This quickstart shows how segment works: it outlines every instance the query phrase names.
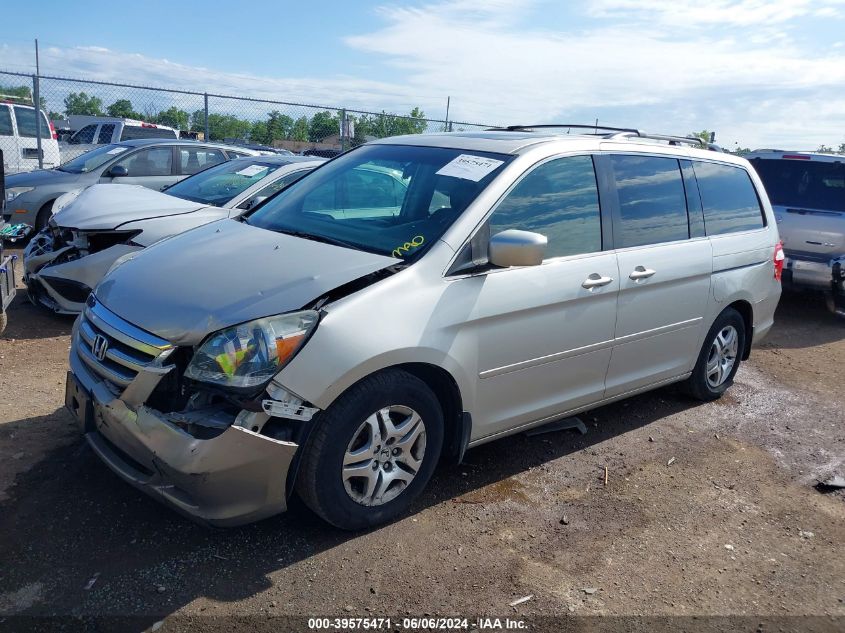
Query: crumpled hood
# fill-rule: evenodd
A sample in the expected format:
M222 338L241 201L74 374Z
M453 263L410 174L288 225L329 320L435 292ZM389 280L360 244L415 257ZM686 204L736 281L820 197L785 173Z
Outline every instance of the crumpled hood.
M93 292L98 300L117 315L139 327L178 345L196 345L212 332L228 326L301 308L325 293L349 282L397 263L393 258L299 238L251 226L234 220L226 219L205 225L154 244L119 266L103 279Z
M59 226L87 230L108 230L117 228L124 223L151 218L189 213L207 205L175 197L137 185L109 184L95 184L85 189L72 201L55 214L53 218Z

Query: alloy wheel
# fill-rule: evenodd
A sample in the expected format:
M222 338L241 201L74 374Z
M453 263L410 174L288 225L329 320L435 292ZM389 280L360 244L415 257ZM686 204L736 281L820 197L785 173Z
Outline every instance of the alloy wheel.
M392 405L381 409L366 418L353 435L344 455L342 471L343 483L348 495L357 503L367 506L383 505L395 498L410 485L422 465L426 446L426 428L421 416L411 408L401 405Z
M719 331L711 344L706 366L706 377L709 386L714 389L720 387L729 377L737 361L739 337L736 327L729 325Z

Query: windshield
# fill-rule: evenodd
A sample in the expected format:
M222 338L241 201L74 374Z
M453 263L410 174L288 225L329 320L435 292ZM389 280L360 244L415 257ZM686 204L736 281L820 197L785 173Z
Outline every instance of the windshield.
M220 164L200 172L173 185L166 190L166 194L208 205L222 206L278 169L283 164L263 161L259 158L252 158L248 160L237 160Z
M511 159L508 155L440 148L396 145L365 145L332 161L271 199L248 217L247 222L258 227L408 260L421 256L444 232Z
M130 149L130 147L116 144L105 145L84 153L77 157L63 164L58 168L62 171L73 173L87 173L103 165L113 159L118 155Z
M845 164L841 162L833 162L790 160L755 159L751 161L763 182L772 205L806 209L845 212Z

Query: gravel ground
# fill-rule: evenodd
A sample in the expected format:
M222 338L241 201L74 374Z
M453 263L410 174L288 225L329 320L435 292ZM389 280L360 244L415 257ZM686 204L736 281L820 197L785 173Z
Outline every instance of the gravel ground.
M391 525L365 533L349 534L330 529L294 499L289 513L249 526L220 532L197 526L121 482L86 448L62 402L71 322L28 305L23 291L10 310L10 324L0 344L0 624L19 631L23 615L75 617L132 615L137 618L112 630L186 630L234 620L256 631L265 620L282 631L274 616L325 616L486 615L515 618L564 617L557 623L578 620L578 615L743 616L774 618L788 629L842 630L845 619L845 494L820 494L812 485L833 473L845 474L845 433L841 369L845 364L845 324L827 313L822 302L812 295L784 295L772 334L742 367L732 388L721 401L704 405L688 400L671 386L584 414L588 435L567 431L503 439L468 452L464 465L441 467L411 515ZM508 604L526 595L532 598L513 607Z

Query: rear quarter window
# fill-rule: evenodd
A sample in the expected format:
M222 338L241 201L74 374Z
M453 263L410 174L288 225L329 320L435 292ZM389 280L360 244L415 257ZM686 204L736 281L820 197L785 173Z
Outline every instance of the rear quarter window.
M19 137L30 138L36 138L36 113L35 109L16 106L14 108ZM41 138L46 139L51 137L51 132L48 124L42 112L40 126L40 134Z
M12 136L13 134L12 124L10 111L8 107L0 104L0 136Z
M763 212L754 186L747 171L741 167L707 162L694 162L694 169L703 207L706 234L710 236L763 228L765 226Z

